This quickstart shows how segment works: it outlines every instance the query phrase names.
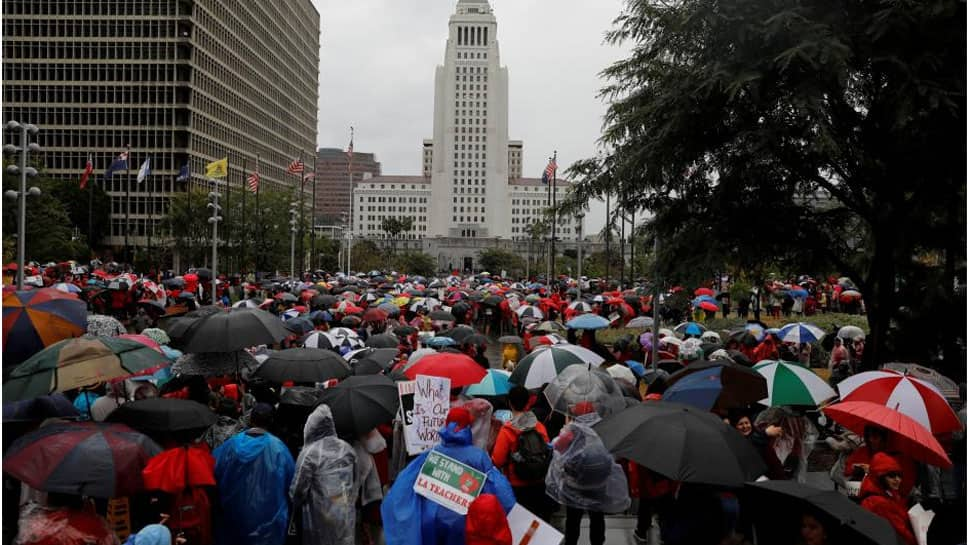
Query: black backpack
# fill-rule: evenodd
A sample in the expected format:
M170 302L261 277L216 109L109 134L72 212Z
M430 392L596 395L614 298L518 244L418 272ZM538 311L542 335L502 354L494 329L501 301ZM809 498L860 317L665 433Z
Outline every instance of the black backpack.
M511 459L514 464L513 469L515 476L524 481L537 481L544 480L552 457L550 448L537 429L531 428L520 433L517 440L516 450L511 455Z

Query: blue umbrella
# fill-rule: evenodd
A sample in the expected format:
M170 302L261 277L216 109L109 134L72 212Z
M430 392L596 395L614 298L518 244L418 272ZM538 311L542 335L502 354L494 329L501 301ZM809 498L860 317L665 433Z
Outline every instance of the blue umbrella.
M437 336L423 340L423 343L427 346L434 348L439 348L458 345L454 338L449 337L445 337Z
M823 330L814 325L809 323L798 322L783 326L777 334L782 342L801 343L810 343L820 341L825 334Z
M674 329L675 333L685 336L690 335L700 337L707 329L707 328L695 322L686 322L679 325Z
M707 295L702 295L697 297L692 300L692 306L696 308L699 307L702 302L707 302L711 303L715 305L719 305L718 300L711 296Z
M677 402L693 406L705 410L710 410L716 406L723 409L743 407L767 397L766 381L756 372L746 368L717 364L703 363L694 367L700 370L694 371L689 367L670 378L670 385L663 395L663 400Z
M479 383L469 386L466 390L466 395L473 396L495 396L508 394L511 387L509 381L509 373L505 371L497 369L489 369L485 377Z
M609 320L601 316L594 314L583 314L570 320L566 323L566 327L570 329L574 329L593 330L607 328L610 324Z
M310 312L307 318L313 322L331 322L333 319L332 315L328 311L318 310Z
M791 297L803 299L808 297L808 292L804 288L798 287L792 287L788 292Z

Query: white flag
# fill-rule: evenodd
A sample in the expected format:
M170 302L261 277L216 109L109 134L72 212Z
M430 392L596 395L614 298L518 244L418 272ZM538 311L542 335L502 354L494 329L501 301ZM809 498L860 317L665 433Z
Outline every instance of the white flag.
M144 181L150 173L150 159L146 159L142 164L138 173L137 178L137 182L140 183Z

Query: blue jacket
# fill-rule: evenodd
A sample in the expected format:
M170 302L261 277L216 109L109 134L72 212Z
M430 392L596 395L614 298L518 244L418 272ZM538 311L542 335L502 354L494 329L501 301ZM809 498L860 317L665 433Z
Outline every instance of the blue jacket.
M294 475L294 461L285 444L268 432L256 435L249 435L244 431L233 436L214 451L215 462L215 476L218 487L222 518L216 529L217 543L228 545L282 545L286 537L288 521L288 491Z
M401 472L384 499L381 509L387 545L465 545L465 517L416 494L413 489L418 473L428 454L426 451L420 455ZM487 476L482 493L496 495L507 514L516 502L513 490L507 479L494 465L486 452L472 444L472 435L470 426L455 432L455 424L452 423L438 432L443 441L432 449L484 472Z

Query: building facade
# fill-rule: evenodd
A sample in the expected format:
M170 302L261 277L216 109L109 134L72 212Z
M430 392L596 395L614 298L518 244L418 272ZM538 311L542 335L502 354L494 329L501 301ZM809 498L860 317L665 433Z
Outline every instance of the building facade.
M284 173L293 158L315 152L317 113L320 17L310 0L279 2L235 2L228 0L9 0L3 2L3 121L14 119L39 125L44 165L50 176L77 180L89 156L94 164L92 179L104 187L112 201L110 235L102 243L121 249L127 233L131 247L145 247L149 236L164 237L157 225L168 209L169 196L193 185L207 186L203 168L210 162L228 156L229 175L218 183L236 193L243 190L246 173L258 169L261 175L261 190L293 190L300 178ZM115 157L127 149L129 169L104 180L102 174ZM134 181L143 160L150 159L152 173L143 184ZM189 165L189 180L176 181L181 168Z
M435 71L433 138L422 141L422 177L384 176L355 184L355 237L386 238L381 226L386 217L415 216L414 230L401 236L405 240L424 238L523 240L534 238L530 226L538 222L551 222L544 214L551 204L550 187L537 178L522 178L524 143L520 140L508 140L508 71L500 64L496 19L487 0L459 0L449 22L443 63ZM578 218L558 218L555 238L565 241L576 240ZM569 192L569 182L560 180L556 185L557 201ZM434 247L458 248L462 243L451 245L440 244ZM549 227L544 237L553 235Z
M351 184L369 179L381 175L381 165L372 153L353 152L352 161L346 151L337 148L319 148L315 169L317 186L316 213L319 223L331 225L348 223L351 201Z

